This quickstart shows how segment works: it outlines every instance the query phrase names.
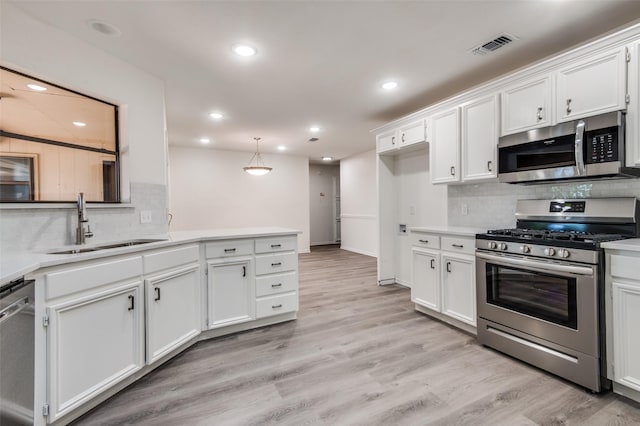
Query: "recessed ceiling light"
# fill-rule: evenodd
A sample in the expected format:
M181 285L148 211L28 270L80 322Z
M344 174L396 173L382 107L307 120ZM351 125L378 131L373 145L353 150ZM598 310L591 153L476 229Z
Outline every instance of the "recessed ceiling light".
M381 85L382 88L386 90L392 90L398 87L398 82L396 81L387 81Z
M209 116L214 119L218 120L223 118L223 114L219 112L212 112L208 114L210 115Z
M35 84L27 84L27 87L31 89L31 90L38 91L46 91L47 89L48 88Z
M319 132L320 130L321 129L317 126L313 126L309 128L309 131L315 133Z
M200 142L204 144L206 144L210 143L210 139L208 138L200 138Z
M239 44L234 46L233 45L233 50L237 55L247 57L254 56L257 52L257 51L254 47L247 45L243 44Z
M332 161L333 159L333 157L327 156L323 156L322 159L324 161Z
M78 127L85 127L86 125L86 123L78 121L74 121L73 124L74 125Z
M121 35L121 30L115 26L107 22L93 19L86 22L88 26L95 31L108 36L116 37Z
M276 148L280 151L284 151L286 150L286 146L282 145L280 145Z

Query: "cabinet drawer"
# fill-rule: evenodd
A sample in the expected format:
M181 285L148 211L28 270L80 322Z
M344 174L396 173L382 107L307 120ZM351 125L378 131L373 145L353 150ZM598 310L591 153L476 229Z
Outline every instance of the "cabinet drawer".
M143 260L144 272L147 274L196 262L199 260L199 245L194 245L165 250L158 252L144 255Z
M287 253L285 254L280 254L256 256L256 275L261 275L289 271L297 271L297 253Z
M638 265L640 262L640 256L622 255L610 255L610 272L612 277L626 278L633 280L640 281L640 269ZM636 283L640 288L640 282Z
M107 261L86 265L79 265L57 272L48 273L46 276L46 298L50 299L74 293L99 287L105 285L119 282L130 279L141 277L143 272L142 261L140 255L135 257Z
M473 255L475 252L475 239L466 237L453 237L443 236L441 240L441 249L452 252L459 252Z
M285 251L291 251L296 250L297 242L297 236L282 236L284 237L279 237L259 239L255 239L255 253L267 253Z
M290 293L279 295L260 298L256 302L256 317L261 318L290 312L294 312L298 310L298 297L297 293Z
M293 291L296 291L298 286L298 280L297 273L291 271L290 273L273 275L258 277L256 279L256 297L266 296Z
M226 257L249 255L253 254L253 240L229 240L227 241L211 242L206 244L205 252L207 258Z
M436 249L440 249L440 236L433 234L424 233L418 232L413 232L412 230L411 237L411 245L415 246Z

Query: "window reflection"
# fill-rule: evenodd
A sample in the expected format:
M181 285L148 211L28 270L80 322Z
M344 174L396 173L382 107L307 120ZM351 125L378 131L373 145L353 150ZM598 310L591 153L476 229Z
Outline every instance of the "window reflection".
M88 202L119 202L119 162L117 132L117 106L107 103L4 68L0 69L0 202L46 202L75 201L78 192L84 192Z

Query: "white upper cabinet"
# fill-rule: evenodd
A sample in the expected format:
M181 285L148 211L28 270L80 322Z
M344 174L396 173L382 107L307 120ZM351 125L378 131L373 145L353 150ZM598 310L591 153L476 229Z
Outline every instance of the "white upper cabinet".
M572 63L560 69L557 73L557 84L556 113L558 122L563 122L625 108L626 84L626 50L622 47Z
M553 124L553 113L552 108L553 104L552 79L550 75L546 75L523 82L519 82L504 89L501 93L501 135L506 135L520 132L551 125Z
M377 135L377 153L384 153L426 141L426 119L419 119L393 130Z
M430 161L431 179L432 183L437 183L458 182L460 179L460 157L459 153L460 139L460 127L459 123L460 112L458 106L436 114L431 117L430 132Z
M493 178L497 177L497 154L498 132L498 104L496 95L491 95L473 101L462 106L462 136L461 140L462 162L462 180L466 181Z

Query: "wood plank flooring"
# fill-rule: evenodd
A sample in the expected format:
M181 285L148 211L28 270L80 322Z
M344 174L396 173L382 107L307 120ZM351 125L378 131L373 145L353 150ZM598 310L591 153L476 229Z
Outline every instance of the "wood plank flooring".
M327 246L312 249L312 253L300 255L300 308L298 320L199 343L140 380L75 422L79 425L308 425L640 425L640 405L613 394L595 395L579 387L477 344L473 337L414 311L408 290L399 286L376 286L376 259Z

